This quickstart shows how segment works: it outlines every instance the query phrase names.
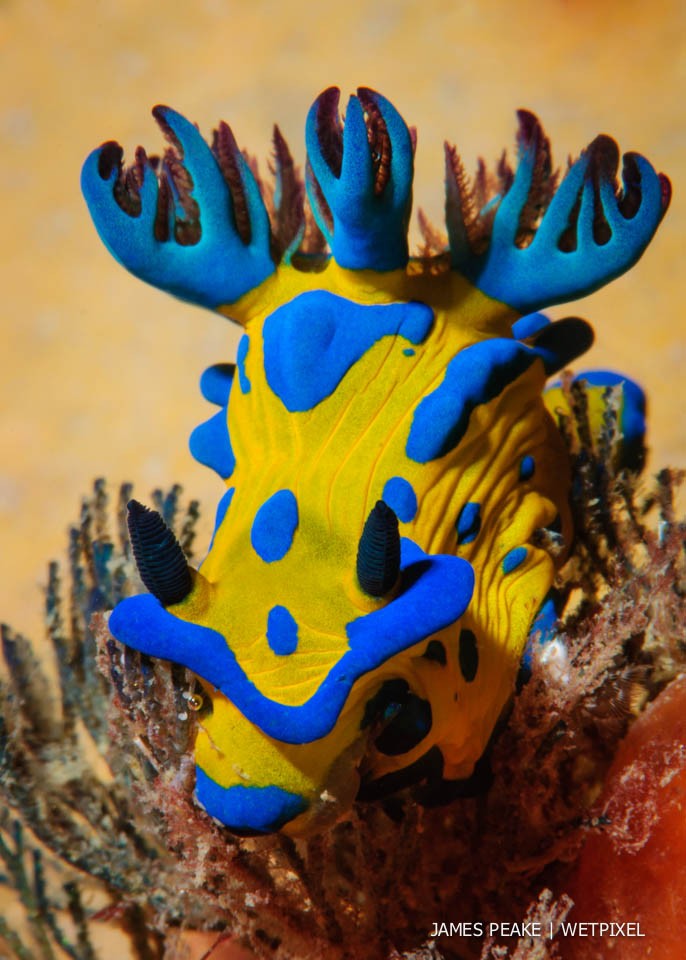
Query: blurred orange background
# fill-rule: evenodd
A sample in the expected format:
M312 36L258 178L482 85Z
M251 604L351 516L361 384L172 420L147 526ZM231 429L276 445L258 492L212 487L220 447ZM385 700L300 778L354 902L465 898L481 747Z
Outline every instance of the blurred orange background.
M210 413L196 386L206 365L233 358L238 334L226 321L167 297L131 277L113 261L95 234L79 190L79 170L88 151L107 138L121 141L129 159L140 142L155 153L163 141L148 112L154 103L168 103L198 123L207 137L220 117L231 123L240 145L266 161L273 122L278 121L300 163L304 160L303 124L313 96L332 83L347 93L359 85L373 86L388 95L419 133L414 204L442 223L443 138L456 142L471 170L479 153L491 161L514 140L514 109L524 105L540 115L561 165L600 132L612 133L623 150L638 150L671 176L676 190L672 209L644 260L628 275L570 310L593 321L598 341L584 366L612 366L643 382L650 399L651 468L686 465L683 309L685 286L680 241L684 235L686 6L678 0L547 0L421 0L331 3L211 0L155 5L133 1L5 0L0 6L0 180L5 226L0 232L3 316L0 391L0 515L2 526L0 617L31 636L41 636L41 592L47 559L63 556L67 528L95 476L134 481L141 500L155 487L178 481L205 506L205 544L222 485L187 453L187 434Z

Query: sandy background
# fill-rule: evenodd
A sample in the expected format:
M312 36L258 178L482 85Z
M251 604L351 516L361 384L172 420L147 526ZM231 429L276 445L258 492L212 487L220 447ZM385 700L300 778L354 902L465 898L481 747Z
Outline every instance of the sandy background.
M669 216L645 258L631 274L571 309L593 321L598 340L587 366L613 365L640 380L649 391L653 466L686 464L683 374L686 357L683 335L685 172L686 5L677 0L564 2L405 0L332 4L214 0L156 5L130 0L99 2L4 0L0 4L0 142L2 339L0 389L0 618L37 637L40 633L41 588L47 559L62 555L68 523L78 515L79 500L96 476L133 480L142 499L152 487L178 481L205 504L209 519L222 488L212 474L195 464L187 451L187 435L210 411L197 392L197 377L209 363L232 358L238 335L225 320L175 301L132 278L115 264L97 238L79 192L79 168L88 151L105 139L117 138L131 157L138 142L158 151L163 141L148 112L155 102L168 103L199 123L206 136L220 117L230 122L241 145L266 158L273 121L278 120L300 162L304 159L302 132L306 111L317 92L335 82L347 93L360 84L376 87L390 97L419 132L415 200L439 223L442 217L442 140L457 141L471 169L479 152L490 160L514 140L514 109L526 105L542 117L560 164L600 131L614 134L624 150L640 150L672 177L676 194Z

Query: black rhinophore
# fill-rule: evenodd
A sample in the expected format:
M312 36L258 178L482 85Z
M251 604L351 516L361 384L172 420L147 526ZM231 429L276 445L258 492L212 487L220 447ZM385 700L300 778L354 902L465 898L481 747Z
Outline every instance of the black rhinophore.
M400 538L397 515L383 500L379 500L367 518L359 543L357 558L357 576L360 585L365 592L374 597L381 597L390 591L397 581L400 570Z
M146 507L134 499L128 502L128 527L134 555L141 579L148 590L165 606L180 602L187 596L192 587L191 575L182 547L159 513Z

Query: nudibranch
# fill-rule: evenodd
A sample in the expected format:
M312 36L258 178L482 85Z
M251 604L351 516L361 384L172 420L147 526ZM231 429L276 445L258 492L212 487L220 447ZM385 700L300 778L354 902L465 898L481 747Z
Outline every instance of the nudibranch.
M195 745L197 799L210 814L237 833L311 833L343 816L354 800L379 798L413 783L424 800L457 794L477 766L510 699L529 636L551 617L550 590L564 552L548 549L543 530L571 543L568 456L542 395L546 379L589 348L593 335L583 319L546 320L540 309L586 295L634 265L649 243L669 203L669 181L638 154L625 154L620 188L617 145L606 135L594 139L557 184L546 136L533 114L520 111L516 170L503 160L493 175L482 169L471 184L454 147L446 146L447 242L434 256L408 256L415 136L389 100L365 87L350 97L342 120L337 88L320 94L307 116L307 191L279 131L275 127L275 187L264 188L223 122L209 147L192 123L165 106L152 111L170 144L163 158L149 158L141 147L127 169L119 145L108 141L86 159L81 182L97 230L110 251L132 274L189 302L215 310L245 327L235 364L218 363L202 375L201 392L219 410L191 434L191 452L225 482L209 553L198 570L191 568L161 516L132 501L128 515L134 552L147 593L124 599L111 614L110 629L118 640L143 653L183 664L199 677L207 702Z

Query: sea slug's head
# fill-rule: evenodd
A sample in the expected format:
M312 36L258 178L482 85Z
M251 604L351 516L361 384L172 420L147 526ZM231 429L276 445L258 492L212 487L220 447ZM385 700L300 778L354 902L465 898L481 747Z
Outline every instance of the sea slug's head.
M409 258L407 234L412 198L414 136L390 102L362 87L349 100L344 124L338 114L338 90L327 90L315 101L307 121L309 211L284 140L275 132L277 181L267 209L259 183L224 123L209 148L194 126L166 107L154 111L172 146L159 162L138 151L132 168L123 170L119 145L107 143L85 161L82 183L96 226L111 251L134 274L190 302L213 308L245 325L236 364L219 364L204 373L200 389L220 410L192 433L191 451L226 482L210 550L199 570L189 569L181 548L159 515L132 501L128 524L146 594L124 600L109 619L113 636L141 652L182 663L199 676L206 695L196 744L197 798L215 818L239 833L312 832L343 814L358 795L372 799L411 783L455 783L471 775L508 700L532 622L545 600L561 556L540 543L571 539L567 453L540 396L546 379L589 347L589 325L574 318L551 323L533 311L589 293L636 262L656 229L669 199L668 182L639 155L626 155L621 191L615 178L619 154L612 140L601 136L573 163L557 191L547 140L532 114L520 112L518 166L469 184L453 147L446 150L446 242L434 257Z
M130 533L142 578L152 593L125 600L111 615L111 630L120 640L144 651L185 664L202 679L207 700L196 745L197 797L211 814L240 833L265 832L287 826L295 833L331 821L348 808L359 790L362 760L372 741L388 774L418 761L424 766L437 759L432 749L444 705L430 686L437 676L436 651L454 644L451 633L471 598L474 578L471 564L455 556L429 556L409 540L401 539L396 514L381 500L372 508L356 545L347 542L344 527L332 532L325 521L285 488L266 500L245 524L245 511L227 523L235 504L231 503L201 573L189 569L178 544L158 514L132 501L129 510ZM225 548L230 540L239 562L227 568Z

